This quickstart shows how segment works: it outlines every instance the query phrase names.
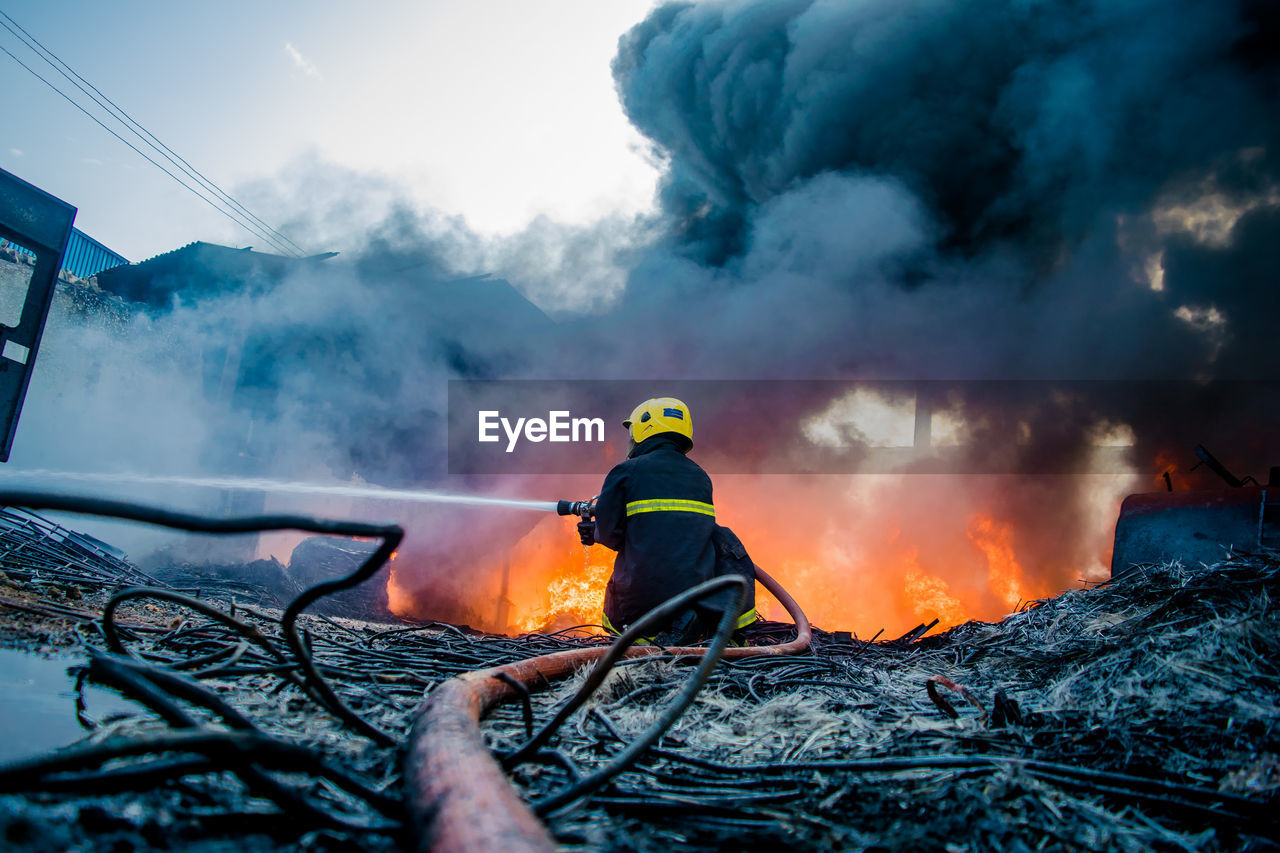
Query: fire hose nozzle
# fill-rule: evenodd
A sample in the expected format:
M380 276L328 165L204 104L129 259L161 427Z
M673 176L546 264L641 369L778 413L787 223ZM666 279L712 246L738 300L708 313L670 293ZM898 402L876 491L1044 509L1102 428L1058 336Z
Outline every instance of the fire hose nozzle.
M575 515L579 516L584 520L590 520L594 515L596 503L598 495L588 500L576 501L561 500L556 503L556 510L558 515L565 516Z

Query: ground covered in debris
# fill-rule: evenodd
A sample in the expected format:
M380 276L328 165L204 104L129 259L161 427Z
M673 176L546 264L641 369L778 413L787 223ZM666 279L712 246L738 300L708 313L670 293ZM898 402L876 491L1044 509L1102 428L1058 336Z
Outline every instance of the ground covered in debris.
M804 656L722 662L696 702L633 769L546 821L562 846L591 850L748 849L1272 849L1280 774L1280 620L1274 606L1280 561L1271 554L1234 557L1215 567L1139 566L1099 587L1066 593L994 624L968 623L937 637L875 644L821 632ZM50 655L71 668L67 699L85 732L78 743L0 766L0 840L7 849L219 849L231 838L243 849L397 849L403 845L399 750L423 693L459 673L601 640L568 636L492 637L445 625L400 626L303 616L308 652L342 703L383 736L362 735L307 683L281 635L279 610L163 589L117 595L122 588L147 583L137 570L87 541L8 509L0 520L0 638L5 646ZM552 747L511 775L532 802L607 762L655 720L692 671L685 660L651 659L619 663L587 705L561 728ZM485 736L499 753L516 748L528 735L522 707L502 707L484 724ZM581 679L532 697L533 724L549 719ZM105 686L129 698L128 711L97 709L86 685ZM767 623L750 630L758 643L790 639L790 627Z
M1278 563L1273 556L1239 556L1215 567L1139 566L1099 588L1067 593L994 624L970 623L912 644L817 641L814 655L723 663L697 704L678 721L646 762L585 805L551 820L558 839L597 848L659 850L686 844L716 850L721 844L808 849L1271 849L1280 779L1280 617L1274 607ZM578 724L563 731L560 750L580 772L588 772L645 728L688 673L670 662L639 662L618 667ZM517 776L533 798L564 783L563 772L531 767ZM495 742L510 745L523 737L517 718L506 712L489 726ZM540 701L552 706L574 690L568 684Z

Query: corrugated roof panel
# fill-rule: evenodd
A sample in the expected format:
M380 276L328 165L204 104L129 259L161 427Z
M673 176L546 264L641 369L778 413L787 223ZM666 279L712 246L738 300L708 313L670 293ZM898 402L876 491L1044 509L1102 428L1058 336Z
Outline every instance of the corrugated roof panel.
M127 259L73 227L62 262L62 270L81 278L87 278L105 270L130 263ZM34 253L23 247L8 243L6 247L33 257Z
M63 260L63 269L81 278L87 278L107 269L130 263L127 259L80 231L73 228Z

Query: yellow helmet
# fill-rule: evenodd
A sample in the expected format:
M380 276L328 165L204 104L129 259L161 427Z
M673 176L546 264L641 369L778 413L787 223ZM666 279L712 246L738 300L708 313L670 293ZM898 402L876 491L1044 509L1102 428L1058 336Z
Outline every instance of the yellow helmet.
M686 445L683 449L686 453L693 445L693 434L691 416L686 404L675 398L666 397L649 399L638 405L622 424L629 429L632 442L637 446L648 438L664 433L675 433L683 437Z

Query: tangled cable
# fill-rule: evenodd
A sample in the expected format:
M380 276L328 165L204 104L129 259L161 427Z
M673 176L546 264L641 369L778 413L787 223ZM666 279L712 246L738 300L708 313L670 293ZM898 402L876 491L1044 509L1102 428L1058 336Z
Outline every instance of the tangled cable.
M87 665L77 670L77 718L91 728L81 692L86 681L110 687L146 706L176 732L167 735L110 741L0 767L0 792L39 790L68 793L143 790L174 779L230 770L255 794L314 825L397 836L408 827L421 844L425 838L456 839L447 832L424 831L422 787L409 784L407 802L313 754L308 747L271 735L201 679L267 674L297 688L346 727L381 748L400 748L401 740L353 709L321 673L361 675L331 662L317 665L312 643L298 627L299 617L317 600L365 582L385 564L405 534L399 526L282 515L218 519L115 500L2 490L0 504L126 519L197 533L228 534L284 530L381 539L379 547L351 574L307 588L290 603L278 620L285 647L254 624L195 596L156 586L131 586L109 596L97 626L108 651L92 651ZM489 705L515 698L525 699L529 740L502 758L508 768L530 760L559 762L573 778L563 789L532 803L532 810L517 802L512 808L526 817L536 843L548 838L534 815L567 808L631 766L685 712L722 657L793 652L808 647L809 626L785 592L763 574L761 579L798 617L798 639L778 646L727 649L737 608L726 609L708 648L666 650L633 647L634 642L696 600L730 588L739 602L747 584L741 577L722 577L684 592L652 610L609 646L546 636L553 653L475 671L476 656L432 648L430 663L435 671L453 666L464 675L434 687L423 707L442 707L461 683L492 682L502 689L488 696ZM583 776L566 756L543 747L565 720L593 694L621 658L661 652L701 659L699 664L651 727L622 750L607 766ZM418 674L424 661L419 656L372 648L377 640L427 629L452 631L466 638L456 627L436 624L389 630L368 638L326 619L328 625L364 640L363 647L325 636L325 645L384 664L372 682L433 684ZM128 645L157 628L126 624L119 618L126 605L143 599L163 602L205 617L207 624L189 628L184 618L151 642L152 652L137 652ZM592 658L597 664L578 692L535 734L528 692L568 675ZM321 806L279 776L299 773L327 781L373 813L363 817ZM160 665L155 650L180 643L212 650ZM424 710L413 732L432 724L448 739L450 721L432 722ZM486 753L485 762L499 774L499 791L515 796L495 762ZM222 728L214 728L180 702L212 717ZM213 639L214 630L239 640L234 644ZM121 766L118 759L160 756ZM410 767L419 744L410 741Z
M796 602L773 578L757 567L756 579L785 607L796 623L796 638L778 645L725 648L736 608L726 610L710 648L632 647L631 643L651 627L699 598L733 585L731 578L716 578L673 598L647 615L609 647L559 652L466 674L438 686L425 701L412 730L404 762L412 834L419 850L446 851L475 850L552 851L555 845L535 814L547 814L585 796L631 765L683 713L720 659L796 654L809 649L811 626ZM647 657L661 654L703 658L703 663L649 729L637 738L606 766L535 802L532 810L524 804L482 740L478 722L489 711L503 702L527 698L530 691L544 688L575 673L581 666L600 661L575 695L543 729L505 759L507 766L531 755L569 715L599 687L608 671L624 657ZM571 762L561 761L573 777L578 775Z

